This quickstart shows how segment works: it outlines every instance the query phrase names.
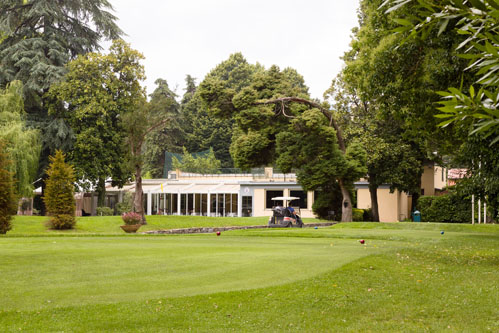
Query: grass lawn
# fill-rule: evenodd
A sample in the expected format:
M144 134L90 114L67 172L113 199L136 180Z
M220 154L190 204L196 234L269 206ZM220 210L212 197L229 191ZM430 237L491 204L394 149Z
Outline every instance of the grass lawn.
M187 330L198 331L378 331L416 332L425 331L478 332L499 331L499 225L461 225L426 223L345 223L326 228L312 229L260 229L225 232L219 237L212 234L186 235L132 236L113 231L120 222L104 218L81 218L77 232L66 233L76 237L58 237L62 233L48 232L38 227L43 221L16 218L13 231L0 238L0 331L62 331L69 332L112 331L119 332L130 331L149 332ZM175 223L193 224L213 223L219 219L185 217L192 220L164 220L161 216L156 222L152 217L147 228L179 227ZM257 224L258 219L241 220L237 223ZM366 245L360 245L358 239L366 239ZM224 218L233 221L238 218Z
M124 224L120 216L106 216L78 217L75 229L62 231L54 230L49 230L44 226L48 218L39 216L15 216L12 230L8 232L8 236L30 236L41 235L45 236L54 235L82 235L86 234L99 235L123 235L124 233L119 226ZM142 226L138 232L142 232L151 230L202 227L246 226L257 225L267 225L268 221L268 217L215 217L189 216L168 216L155 215L151 216L147 216L147 225ZM304 218L304 223L329 222L311 218Z

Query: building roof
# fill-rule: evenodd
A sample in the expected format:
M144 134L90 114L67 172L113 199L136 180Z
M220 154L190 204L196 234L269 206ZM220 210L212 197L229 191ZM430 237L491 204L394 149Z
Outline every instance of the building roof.
M461 168L456 168L452 169L449 169L448 171L447 178L450 179L461 179L466 177L468 170L469 169Z

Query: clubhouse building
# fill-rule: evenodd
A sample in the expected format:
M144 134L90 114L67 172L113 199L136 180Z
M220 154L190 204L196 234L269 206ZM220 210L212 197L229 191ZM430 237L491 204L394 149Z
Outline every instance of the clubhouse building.
M143 190L145 198L146 215L186 215L232 217L268 216L272 215L272 206L283 205L283 201L273 201L274 197L290 196L300 198L292 203L294 207L299 208L302 217L315 217L312 208L316 193L312 191L304 191L298 183L295 174L276 173L271 167L254 170L250 173L208 174L201 174L182 172L178 170L168 172L168 178L143 180ZM380 221L385 222L403 221L410 218L412 198L407 193L396 191L390 192L389 185L383 185L378 188L378 201ZM445 188L447 181L447 169L433 165L425 166L422 178L422 195L435 195ZM94 193L79 193L76 198L78 216L84 212L96 215L97 198ZM114 208L117 203L122 201L125 192L135 192L134 183L121 188L107 186L106 206ZM368 209L371 205L368 182L362 180L355 183L355 187L357 199L357 208Z

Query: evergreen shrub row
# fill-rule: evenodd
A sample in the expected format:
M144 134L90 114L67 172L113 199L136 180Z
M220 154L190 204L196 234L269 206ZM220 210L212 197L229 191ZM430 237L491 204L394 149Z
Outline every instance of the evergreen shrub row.
M471 221L471 199L454 191L438 196L423 196L418 199L417 207L421 214L421 221L426 222L436 222L459 223L466 223Z

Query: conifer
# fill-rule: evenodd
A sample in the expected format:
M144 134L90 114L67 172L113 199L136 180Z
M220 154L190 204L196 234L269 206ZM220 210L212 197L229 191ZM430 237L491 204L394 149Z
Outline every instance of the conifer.
M76 223L75 218L75 208L74 187L75 179L73 167L65 163L65 157L61 150L57 150L54 156L50 156L50 165L47 171L48 178L46 182L46 188L44 198L44 202L47 208L47 211L50 218L48 226L53 229L72 229Z

